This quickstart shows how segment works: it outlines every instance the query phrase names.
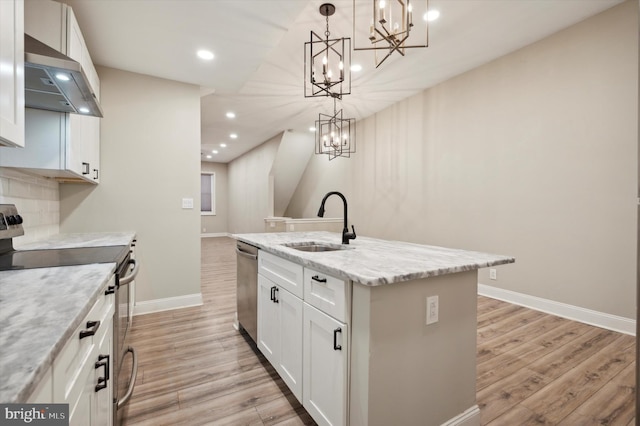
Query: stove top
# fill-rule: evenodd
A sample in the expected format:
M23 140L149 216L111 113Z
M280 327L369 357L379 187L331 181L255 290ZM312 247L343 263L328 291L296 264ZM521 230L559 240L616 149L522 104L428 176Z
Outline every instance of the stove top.
M126 257L129 250L128 246L105 246L101 247L89 247L57 249L15 251L0 254L0 271L28 269L89 264L98 263L115 263L120 264Z

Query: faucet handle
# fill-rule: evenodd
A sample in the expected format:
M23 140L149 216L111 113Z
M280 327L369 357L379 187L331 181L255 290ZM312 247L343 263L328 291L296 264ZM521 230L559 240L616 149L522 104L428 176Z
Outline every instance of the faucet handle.
M351 239L356 239L356 234L354 225L352 225L352 230L353 232L348 235L348 238Z

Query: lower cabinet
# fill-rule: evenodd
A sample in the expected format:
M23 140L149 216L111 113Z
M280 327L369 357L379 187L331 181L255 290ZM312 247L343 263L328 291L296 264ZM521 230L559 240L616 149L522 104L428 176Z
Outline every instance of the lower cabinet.
M347 392L349 357L349 330L346 321L349 301L349 282L329 276L305 267L303 273L301 265L260 251L258 273L258 348L273 366L292 392L319 425L343 426L348 424L347 418L348 396ZM304 289L302 299L284 288Z
M273 366L298 400L302 403L302 326L303 304L302 300L280 287L267 278L259 274L258 279L258 347Z
M304 302L303 353L303 405L309 413L319 425L347 425L347 376L348 354L348 329L346 324L340 322L308 304Z

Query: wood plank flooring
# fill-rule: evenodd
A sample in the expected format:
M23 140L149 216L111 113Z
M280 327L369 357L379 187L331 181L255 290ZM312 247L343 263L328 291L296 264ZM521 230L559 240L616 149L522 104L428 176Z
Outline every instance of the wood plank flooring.
M234 240L227 238L204 238L202 242L202 278L203 306L145 315L135 317L131 333L132 343L138 351L139 363L138 381L129 406L125 424L133 426L144 425L311 425L315 424L263 356L248 344L246 339L232 327L235 311L235 286L236 266ZM481 424L491 426L535 425L587 426L592 425L615 425L630 426L635 424L635 338L553 316L485 297L478 297L477 400L481 410Z

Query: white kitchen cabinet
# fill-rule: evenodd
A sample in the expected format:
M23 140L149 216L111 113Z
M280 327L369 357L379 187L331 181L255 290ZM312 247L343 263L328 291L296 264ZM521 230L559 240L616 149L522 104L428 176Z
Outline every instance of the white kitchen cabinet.
M71 336L53 363L52 377L53 383L53 403L69 403L69 424L81 426L112 425L113 392L112 387L113 379L110 375L113 371L112 357L113 349L112 344L114 304L113 294L108 294L100 297L80 325ZM115 285L115 277L112 277L108 285Z
M268 278L259 273L258 280L258 347L273 366L298 400L302 402L302 334L303 304L302 300L276 284Z
M303 405L316 422L320 425L327 425L338 426L347 424L347 391L349 338L347 325L333 318L308 304L304 302L303 354Z
M0 62L2 69L0 73L0 125L0 145L19 147L25 147L25 121L24 110L25 106L24 77L24 5L23 0L1 0L0 5Z
M99 182L99 130L100 118L26 108L26 146L22 149L18 150L0 147L0 167L13 167L29 170L40 175L56 178L62 182L67 181L88 182L96 184Z

